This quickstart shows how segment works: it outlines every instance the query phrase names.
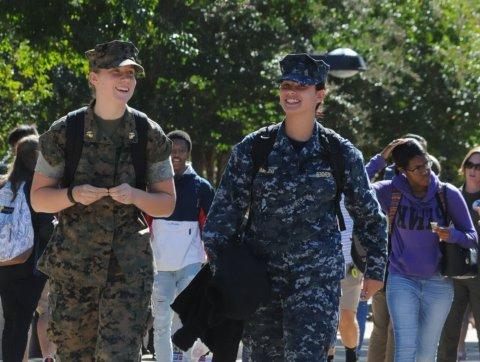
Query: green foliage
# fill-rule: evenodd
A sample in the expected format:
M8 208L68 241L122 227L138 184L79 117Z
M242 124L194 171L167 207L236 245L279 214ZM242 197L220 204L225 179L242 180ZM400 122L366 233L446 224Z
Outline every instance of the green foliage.
M368 157L377 152L392 139L407 132L422 134L429 142L429 150L442 161L447 179L451 179L467 148L478 143L480 138L478 123L480 107L477 97L480 86L479 44L480 40L480 4L470 0L421 1L409 0L325 0L321 2L306 0L238 0L234 1L192 0L71 0L66 1L22 0L7 2L0 13L0 75L3 81L0 87L0 134L3 139L14 124L36 122L41 132L63 114L88 102L90 97L86 80L87 66L83 53L97 43L119 38L132 40L140 50L140 57L147 76L139 81L132 105L145 111L168 131L179 127L192 134L196 167L216 181L231 147L247 133L263 125L280 121L283 117L277 101L278 60L288 52L325 52L340 47L349 47L363 55L369 67L368 71L352 78L341 80L331 77L325 107L324 123L356 142Z

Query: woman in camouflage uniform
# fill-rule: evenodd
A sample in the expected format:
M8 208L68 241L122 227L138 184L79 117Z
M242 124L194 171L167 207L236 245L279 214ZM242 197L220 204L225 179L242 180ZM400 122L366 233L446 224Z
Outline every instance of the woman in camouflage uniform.
M83 138L83 149L70 187L61 187L64 176L66 143L66 117L59 119L40 138L41 153L36 169L31 193L33 209L44 212L58 213L59 223L38 267L50 277L51 289L49 301L52 311L52 320L49 331L52 339L57 345L57 361L140 361L141 340L147 323L152 285L152 254L148 235L140 231L144 228L138 221L139 210L158 217L171 215L175 204L175 195L170 157L171 144L159 125L142 114L147 130L146 159L146 190L136 188L136 178L131 149L138 140L135 119L139 113L127 105L134 92L137 74L144 72L136 57L138 52L131 42L114 41L98 45L86 53L90 66L89 81L94 90L95 100L83 111L84 129L79 136Z

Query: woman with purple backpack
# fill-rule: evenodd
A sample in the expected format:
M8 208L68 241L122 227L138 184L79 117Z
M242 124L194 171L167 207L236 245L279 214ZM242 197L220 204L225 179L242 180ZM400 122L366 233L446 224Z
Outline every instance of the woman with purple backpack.
M388 272L387 289L387 301L390 314L393 321L395 340L395 362L409 361L426 362L435 361L438 342L453 299L453 287L451 279L447 279L440 274L440 242L455 243L467 248L476 246L477 235L464 200L459 190L452 185L443 183L431 170L431 163L427 154L417 141L409 140L393 148L392 154L396 167L396 174L392 180L378 182L373 185L382 208L389 217L389 230L391 249ZM445 222L451 220L452 227Z

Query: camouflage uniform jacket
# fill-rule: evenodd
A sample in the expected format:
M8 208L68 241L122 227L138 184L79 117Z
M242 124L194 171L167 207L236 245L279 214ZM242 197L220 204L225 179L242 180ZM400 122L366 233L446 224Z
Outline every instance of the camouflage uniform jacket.
M109 197L105 197L88 206L78 203L60 212L58 224L43 256L39 263L39 268L53 279L93 286L103 285L106 281L111 257L114 254L123 273L128 280L143 278L153 279L153 258L148 234L139 233L144 227L138 219L139 210L133 205L125 205L118 203ZM120 134L120 144L116 145L107 136L102 136L98 126L94 119L93 108L89 107L85 115L84 142L82 153L72 185L92 184L92 186L110 188L125 183L135 186L135 174L131 156L131 143L136 142L135 122L134 118L129 108L117 130ZM66 135L66 116L51 125L49 130L40 137L40 147L42 155L49 164L54 167L63 163ZM147 139L147 166L168 159L171 149L171 143L157 123L149 120ZM135 137L130 139L133 131Z
M208 255L214 260L217 255L235 236L241 225L250 203L252 190L252 204L250 210L250 225L243 235L243 239L261 247L270 257L305 254L318 260L305 260L305 264L316 265L319 260L328 261L329 268L327 278L342 279L344 275L344 263L341 248L341 239L336 220L334 196L336 187L331 168L323 157L324 151L318 139L319 124L315 123L313 134L302 150L298 153L294 150L282 124L268 159L268 170L260 169L252 183L253 169L251 151L255 133L250 134L241 142L234 147L209 213L203 236ZM354 221L356 232L362 237L362 243L368 251L366 277L378 280L383 280L386 261L386 222L366 174L361 153L348 140L342 140L342 145L345 162L345 205ZM291 265L298 268L303 266Z

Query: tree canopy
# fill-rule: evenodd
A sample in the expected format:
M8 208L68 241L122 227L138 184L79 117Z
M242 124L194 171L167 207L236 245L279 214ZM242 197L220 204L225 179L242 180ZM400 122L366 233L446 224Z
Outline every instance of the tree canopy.
M36 123L42 133L55 119L89 102L90 96L86 78L88 67L84 52L98 43L115 39L132 40L140 50L140 58L147 76L139 81L131 105L146 112L166 130L183 129L191 134L194 145L193 160L197 168L212 180L217 181L231 147L246 134L263 125L281 121L282 113L277 101L278 60L289 52L323 53L341 47L352 48L366 59L368 71L344 80L330 78L323 122L357 144L367 157L381 150L390 140L408 132L420 134L428 140L430 152L439 158L444 169L444 179L455 179L455 171L468 148L480 142L480 104L477 99L480 86L480 65L478 61L480 45L480 4L472 0L419 1L411 0L326 0L321 2L308 0L232 0L228 1L186 0L69 0L63 1L41 0L3 0L0 16L0 74L3 80L0 86L0 135L3 140L13 126L20 123Z

